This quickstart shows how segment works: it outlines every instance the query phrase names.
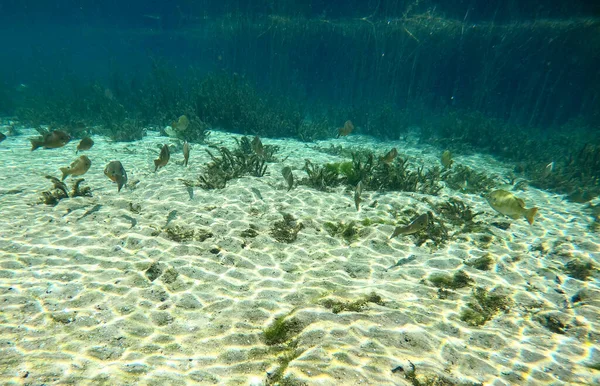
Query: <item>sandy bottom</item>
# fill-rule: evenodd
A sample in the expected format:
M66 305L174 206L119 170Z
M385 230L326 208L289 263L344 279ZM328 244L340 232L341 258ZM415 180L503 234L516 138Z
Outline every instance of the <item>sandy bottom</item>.
M438 196L393 192L365 192L362 210L356 212L351 192L341 188L325 193L302 185L288 192L280 172L284 164L292 167L297 180L306 175L301 169L307 157L315 164L342 160L295 141L264 139L263 143L281 146L277 158L290 157L283 163L272 163L263 178L247 177L235 180L222 190L195 189L192 199L181 179L196 179L208 159L204 145L193 145L190 166L182 167L181 142L151 132L142 142L116 143L95 136L95 146L85 153L93 162L83 185L91 187L94 196L63 199L55 206L38 204L41 192L52 188L45 175L60 176L59 168L75 160L75 141L60 149L30 151L29 139L35 132L26 130L22 136L10 137L0 144L0 384L263 385L285 379L312 385L411 385L411 369L416 380L491 385L600 384L600 286L597 271L585 282L565 274L565 264L574 259L599 265L600 237L588 229L591 220L583 205L567 203L559 196L532 188L516 194L541 209L534 225L505 218L493 211L482 197L444 188ZM506 230L491 226L488 233L457 233L460 227L448 226L454 238L439 249L428 243L416 247L414 235L388 240L396 222L408 221L407 208L421 213L453 196L483 212L476 220L484 224L501 221L512 223ZM382 143L366 137L319 143L372 148L381 154L394 146L415 165L439 165L439 150L421 146L410 140ZM507 295L513 304L481 326L471 326L460 319L478 286ZM441 291L427 279L432 273L454 273L461 269L475 281L470 287ZM294 243L277 242L270 230L285 212L303 225ZM488 156L455 156L456 162L502 175L511 169ZM118 158L129 174L130 185L121 191L102 174L106 163ZM289 329L283 343L268 345L262 332L281 315ZM349 242L326 231L326 222L347 224L355 220L359 236ZM153 163L163 143L176 145L169 164L155 174ZM464 263L485 255L493 257L491 270L479 270ZM213 132L209 141L232 147L235 143L232 134ZM374 293L380 297L351 312L343 307ZM387 269L409 256L404 265Z

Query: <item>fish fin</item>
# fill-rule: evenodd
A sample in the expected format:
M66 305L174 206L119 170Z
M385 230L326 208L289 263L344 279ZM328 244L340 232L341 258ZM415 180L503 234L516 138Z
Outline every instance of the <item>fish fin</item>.
M61 181L63 181L68 177L69 173L69 168L67 167L63 167L59 170L63 173Z
M43 142L36 139L30 139L30 141L32 145L31 151L33 151L37 149L43 145Z
M535 216L538 211L538 208L536 207L532 208L531 208L525 211L525 216L527 220L530 225L533 225Z

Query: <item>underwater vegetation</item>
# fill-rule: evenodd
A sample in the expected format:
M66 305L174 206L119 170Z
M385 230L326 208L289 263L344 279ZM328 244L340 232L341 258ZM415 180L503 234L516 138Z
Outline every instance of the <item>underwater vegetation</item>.
M475 282L464 271L460 270L451 275L444 273L434 273L430 275L427 280L434 286L443 289L458 289L466 287L471 285Z
M556 159L556 155L549 155L545 162L532 160L524 165L517 165L518 171L522 171L525 176L530 180L530 184L541 189L549 190L561 194L565 194L567 199L572 202L583 203L588 202L600 195L600 144L596 145L590 143L586 143L577 151ZM549 159L555 160L550 163L546 162Z
M370 294L353 301L341 301L329 298L327 299L323 299L320 303L322 306L328 309L331 309L334 314L337 314L341 312L361 312L365 310L369 302L380 305L385 305L382 297L374 292L370 293Z
M220 155L215 155L210 150L206 150L212 160L205 165L203 171L196 181L185 180L184 184L189 187L198 186L204 189L224 189L228 181L245 176L263 177L267 169L267 158L274 159L274 154L279 149L275 146L264 146L264 155L257 154L251 149L250 140L246 137L242 137L235 149L231 150L225 147L209 146L218 151Z
M488 176L482 172L478 172L464 165L456 165L442 173L441 178L451 189L467 193L477 194L492 191L497 185L497 180Z
M351 151L352 161L348 161L316 165L309 160L306 161L304 169L309 177L301 180L300 184L307 185L319 190L325 191L331 188L344 184L354 189L360 181L362 185L362 190L383 191L397 191L414 192L435 195L443 188L440 183L440 171L439 167L434 167L425 172L422 167L411 169L407 160L400 157L393 157L389 162L383 157L378 158L372 151ZM333 148L335 152L344 153L343 148Z
M573 259L565 264L565 273L569 276L582 281L586 281L597 269L590 261L585 262L578 259Z
M302 331L304 328L303 324L296 318L285 315L276 318L268 327L263 330L263 336L264 342L268 345L275 345L284 343L290 340Z
M295 241L299 232L303 227L302 223L297 221L292 215L286 213L282 213L283 219L279 221L274 222L271 228L270 233L271 236L278 241L284 243L291 243Z
M476 287L472 293L471 300L467 303L467 307L461 312L460 319L471 326L479 326L483 325L492 319L498 312L502 311L507 312L512 303L509 297L506 295L499 294L499 289L489 291L481 287Z
M327 231L330 236L335 237L340 237L349 243L358 239L359 234L359 230L356 225L355 221L351 221L347 223L341 222L335 223L331 222L327 222L323 224L323 228Z
M75 180L73 183L70 195L64 182L52 176L46 176L53 184L53 189L47 191L43 191L41 194L40 202L45 204L54 206L58 204L61 199L72 197L70 198L82 196L90 197L92 196L91 189L87 186L82 188L80 185L85 181L83 178Z

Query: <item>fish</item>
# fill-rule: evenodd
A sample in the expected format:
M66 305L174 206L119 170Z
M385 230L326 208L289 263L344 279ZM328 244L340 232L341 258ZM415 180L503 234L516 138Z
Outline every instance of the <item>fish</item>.
M130 216L126 215L122 215L126 220L130 221L131 225L129 229L130 229L136 226L137 224L137 220L134 218Z
M190 146L188 142L186 140L183 145L183 146L184 166L188 166L189 157L190 153Z
M71 139L68 133L60 130L54 130L56 131L49 132L41 136L36 138L30 139L32 145L31 152L41 147L47 149L51 149L58 148L62 147L68 143Z
M505 190L500 189L492 192L486 197L487 201L492 208L503 215L516 219L523 217L527 220L530 225L533 225L534 218L538 210L536 207L528 209L525 208L525 204L523 200L515 196L511 193Z
M251 144L252 150L258 155L262 157L264 156L264 147L261 140L260 140L259 136L255 136L252 141Z
M287 166L282 169L282 175L287 183L288 187L288 191L292 189L294 181L292 170L289 166Z
M263 197L261 193L257 188L253 187L252 186L251 190L255 195L257 198L263 201L264 201Z
M410 255L409 257L400 259L393 265L387 268L386 271L390 269L404 265L417 259L415 255Z
M170 222L176 218L178 213L177 210L171 210L168 214L166 222L164 227L166 228L170 223Z
M390 164L396 157L398 154L398 152L396 148L393 148L383 156L381 158L380 156L380 161L386 164Z
M360 206L362 189L362 181L359 181L355 188L354 195L354 201L357 212L358 211L360 210Z
M84 174L88 171L91 166L91 160L87 156L83 155L73 161L69 167L64 167L60 168L62 175L63 182L69 175L74 176L80 176Z
M442 154L441 158L441 162L444 168L447 169L451 168L451 167L454 162L452 158L452 154L449 150L445 150Z
M336 137L337 138L341 137L342 136L347 136L353 132L354 128L354 126L350 120L347 120L344 125L343 127L338 129L338 133Z
M1 133L0 134L0 142L4 141L7 137L5 134Z
M429 222L429 217L428 213L423 213L425 214L420 215L412 221L406 226L399 226L394 229L393 234L389 237L391 239L399 235L408 235L416 233L426 228Z
M118 193L121 189L127 182L127 175L125 170L123 166L120 161L111 161L105 168L104 173L110 180L118 184Z
M178 120L171 123L171 127L176 130L180 132L182 132L186 131L190 124L190 122L187 116L185 115L181 115L178 119Z
M154 160L155 168L155 173L159 167L165 167L168 162L170 158L170 152L169 148L167 144L164 144L162 148L158 159Z
M191 201L192 199L193 201L194 195L194 190L192 186L187 186L187 191L189 195Z
M555 166L555 162L554 161L545 166L545 167L542 172L542 178L547 178L554 170Z
M83 151L91 149L94 144L94 141L89 137L84 137L79 143L77 147L76 154L80 151Z

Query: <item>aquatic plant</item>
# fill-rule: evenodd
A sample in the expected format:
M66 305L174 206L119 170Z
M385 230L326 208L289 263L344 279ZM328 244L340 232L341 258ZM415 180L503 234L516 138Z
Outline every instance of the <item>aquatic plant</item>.
M467 223L473 222L474 218L484 212L474 212L470 206L466 204L462 201L456 198L450 198L449 200L441 204L437 208L437 212L442 214L444 218L454 225L463 225Z
M62 181L52 176L44 176L53 183L53 189L46 191L42 191L40 199L41 203L54 206L58 204L61 199L72 197L91 197L92 195L91 189L87 186L82 188L80 185L86 180L82 178L75 180L72 185L71 194L69 195L66 184Z
M471 326L479 326L483 325L490 320L500 311L507 312L512 303L509 297L506 295L499 294L499 288L492 290L494 291L489 291L482 287L478 287L473 290L471 299L467 304L467 308L461 312L460 319Z
M298 183L302 185L306 185L322 191L326 191L332 187L338 186L342 181L336 168L326 165L321 166L313 164L310 160L306 159L304 169L309 177L301 179Z
M469 277L464 271L460 270L451 275L444 273L434 273L429 276L427 280L436 287L444 289L458 289L466 287L471 285L475 281Z
M195 241L202 242L209 238L213 237L212 232L199 228L198 229L190 228L185 227L177 225L168 225L164 230L168 239L177 242L182 242Z
M586 281L593 273L597 268L589 261L585 262L579 259L574 259L564 264L565 273L571 277L579 280Z
M244 148L244 142L239 142L239 146L232 151L225 147L221 147L209 146L212 148L216 148L220 156L213 154L210 150L206 150L212 161L205 165L203 173L198 178L198 182L184 181L185 186L199 186L205 189L221 189L225 187L228 181L247 175L258 177L262 177L265 173L267 169L266 159L256 154L246 152ZM271 158L276 150L276 148L270 148Z
M473 258L464 262L465 265L470 266L476 269L485 271L490 270L495 262L492 256L488 253L487 253L482 256L478 258Z
M364 311L368 303L372 303L380 305L384 305L382 297L374 292L370 293L370 294L353 301L342 301L330 298L324 299L319 303L326 308L331 309L334 314L347 311L350 312L359 312Z
M433 216L434 213L428 212L429 216L429 221L426 228L422 231L415 234L416 239L415 244L418 246L420 246L429 240L431 240L435 247L439 247L445 244L451 237L449 233L447 228L444 223L439 217Z
M297 318L286 315L275 318L274 321L269 326L264 329L262 334L265 344L270 346L284 343L290 340L304 329L303 324Z
M457 165L441 174L441 179L445 181L446 185L452 189L466 193L479 194L491 191L497 186L497 179L488 176L482 172L478 172L464 165Z
M280 242L287 243L291 243L295 241L299 232L303 227L302 223L297 221L292 215L286 213L282 213L283 220L274 222L272 226L270 231L270 235L275 239Z
M354 220L347 223L341 222L335 223L331 222L327 222L323 224L324 229L328 232L330 236L335 237L340 237L344 239L348 244L358 239L358 235L359 231Z

